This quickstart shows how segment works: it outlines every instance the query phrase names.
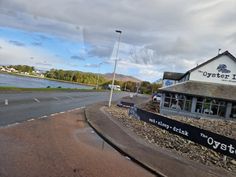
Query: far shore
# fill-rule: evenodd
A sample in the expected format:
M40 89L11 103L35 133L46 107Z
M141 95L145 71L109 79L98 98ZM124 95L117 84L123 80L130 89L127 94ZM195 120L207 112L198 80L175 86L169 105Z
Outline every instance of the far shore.
M43 77L44 78L37 76L31 75L27 75L16 73L14 73L10 72L12 73L0 71L1 74L6 74L25 77L35 78L48 80L53 81L68 83L72 84L83 85L88 86L95 87L96 85L81 83L70 81L60 80L51 78Z
M20 91L18 92L25 91L62 91L71 92L75 91L80 92L105 92L105 90L100 90L102 89L97 90L93 89L86 89L70 88L29 88L13 87L1 87L0 85L0 94L1 92L16 91Z

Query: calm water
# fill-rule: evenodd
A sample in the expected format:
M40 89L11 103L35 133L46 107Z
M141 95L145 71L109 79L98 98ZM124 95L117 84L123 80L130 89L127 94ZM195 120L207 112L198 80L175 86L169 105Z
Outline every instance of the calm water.
M52 88L62 87L63 88L72 88L87 89L91 89L94 87L77 84L67 83L55 81L52 81L44 79L27 77L16 76L14 75L4 74L0 73L0 87L3 86L11 87L30 88L45 88L49 86Z

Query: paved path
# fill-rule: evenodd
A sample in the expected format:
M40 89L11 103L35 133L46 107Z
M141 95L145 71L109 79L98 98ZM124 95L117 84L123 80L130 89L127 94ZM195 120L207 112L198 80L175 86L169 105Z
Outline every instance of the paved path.
M97 104L86 108L86 116L89 122L94 128L112 144L122 151L127 154L132 158L140 162L149 168L155 171L161 175L165 175L171 177L191 177L217 177L228 176L233 177L233 174L225 171L218 168L212 168L198 163L193 161L187 160L182 157L165 150L156 147L146 143L142 139L138 137L132 132L126 128L122 126L119 122L106 113L101 109L104 104Z
M85 121L83 110L75 110L75 111L59 114L52 116L23 123L15 126L0 128L0 176L3 177L154 177L152 174L142 168L123 156L108 145L89 127Z
M90 104L102 101L105 101L109 99L109 92L70 92L63 91L59 92L22 92L4 93L0 92L0 126L3 126L19 122L25 121L31 119L49 115L58 112L62 112L79 107L86 106ZM118 92L114 93L113 100L116 100L129 94L125 92Z

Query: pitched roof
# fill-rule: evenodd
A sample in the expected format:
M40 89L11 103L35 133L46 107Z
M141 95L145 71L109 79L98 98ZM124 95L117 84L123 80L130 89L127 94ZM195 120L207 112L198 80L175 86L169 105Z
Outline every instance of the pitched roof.
M186 72L180 79L182 78L193 71L209 63L222 56L225 55L232 59L232 60L236 62L236 59L230 52L226 51L222 53L217 55L218 56L216 56L197 66Z
M183 73L169 72L168 72L164 72L163 79L163 80L166 79L174 80L178 80L185 74Z
M160 92L164 92L181 93L189 95L194 95L204 97L216 98L221 99L233 101L236 101L236 86L223 84L210 83L206 82L191 81L187 81L185 82L179 83L171 86L165 87L159 89Z

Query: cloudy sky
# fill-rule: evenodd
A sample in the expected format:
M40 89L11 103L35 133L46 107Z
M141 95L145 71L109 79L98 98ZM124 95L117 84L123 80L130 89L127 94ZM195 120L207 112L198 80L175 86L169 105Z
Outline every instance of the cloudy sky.
M236 0L230 0L115 0L111 1L103 0L93 0L93 1L81 0L0 0L0 65L15 64L26 64L35 66L41 69L57 68L93 72L98 72L105 73L113 71L114 61L118 43L118 33L114 33L117 29L122 30L119 57L118 73L130 75L134 76L143 80L154 81L162 77L163 71L183 72L210 58L216 56L219 48L223 51L227 50L236 56Z

